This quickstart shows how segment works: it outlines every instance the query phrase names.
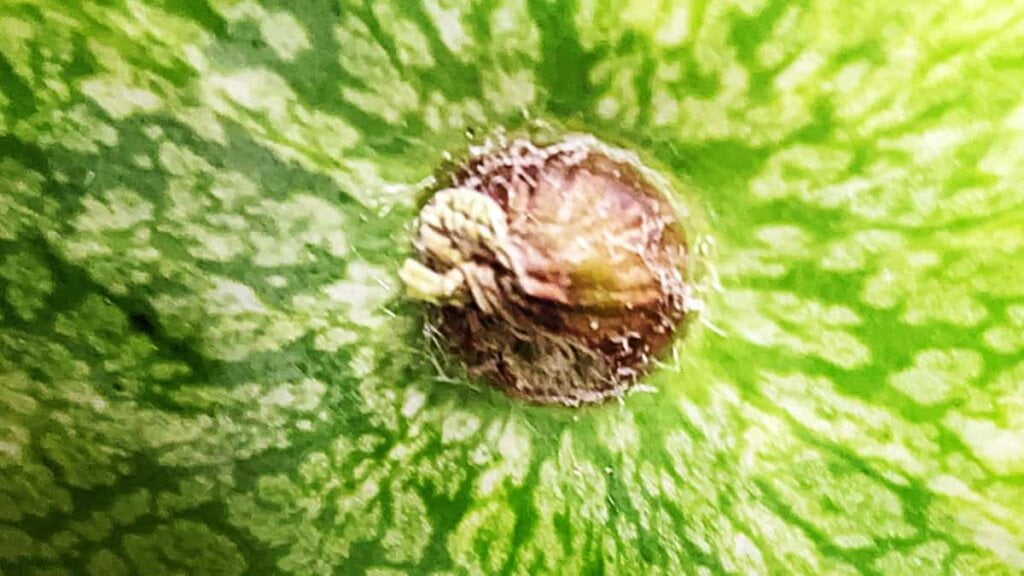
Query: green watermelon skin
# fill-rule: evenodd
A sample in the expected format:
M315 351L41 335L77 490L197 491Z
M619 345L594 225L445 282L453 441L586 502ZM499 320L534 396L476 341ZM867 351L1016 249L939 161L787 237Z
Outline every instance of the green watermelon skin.
M5 0L0 8L0 575L479 574L1020 574L1024 569L1024 5L999 1L774 1L426 0L420 1ZM408 225L438 165L485 133L531 127L587 132L632 150L676 181L700 246L705 310L642 390L620 403L582 410L529 407L482 386L433 354L421 329L422 309L403 300L395 272L407 253Z

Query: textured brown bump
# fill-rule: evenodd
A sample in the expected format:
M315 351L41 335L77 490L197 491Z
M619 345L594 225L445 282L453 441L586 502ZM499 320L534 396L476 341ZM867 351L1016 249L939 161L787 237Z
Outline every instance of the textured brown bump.
M452 187L474 191L494 199L503 210L508 233L497 250L465 249L469 261L459 266L470 287L468 302L440 306L433 320L448 347L463 358L470 369L511 394L533 402L575 405L598 402L623 394L648 369L654 357L668 344L686 316L685 264L687 259L686 240L673 208L635 160L592 139L576 138L542 148L524 140L479 150L452 176ZM430 267L431 256L422 252L418 256Z

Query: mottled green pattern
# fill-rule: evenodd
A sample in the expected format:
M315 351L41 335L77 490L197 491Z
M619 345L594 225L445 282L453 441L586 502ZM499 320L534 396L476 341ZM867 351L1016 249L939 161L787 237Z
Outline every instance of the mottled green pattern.
M945 1L593 0L253 1L217 0L3 0L0 11L0 574L351 574L1016 574L1024 568L1024 6L1000 0ZM688 201L707 215L720 291L709 296L704 321L649 382L655 388L616 405L576 412L531 408L470 385L426 352L416 309L400 300L396 276L417 197L447 150L464 150L466 131L524 124L524 116L589 131L636 151L688 184Z

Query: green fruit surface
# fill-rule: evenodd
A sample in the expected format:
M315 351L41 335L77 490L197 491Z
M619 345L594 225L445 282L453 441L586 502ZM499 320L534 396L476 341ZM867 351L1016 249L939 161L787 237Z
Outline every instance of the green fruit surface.
M0 4L0 575L218 575L691 574L986 575L1024 572L1024 3L1001 0L635 0L276 0L3 0ZM616 404L582 410L529 407L473 382L431 353L420 327L421 309L403 300L395 272L408 252L408 225L436 167L476 135L538 123L594 134L636 152L680 184L680 196L701 215L719 288L705 295L706 312L641 391Z

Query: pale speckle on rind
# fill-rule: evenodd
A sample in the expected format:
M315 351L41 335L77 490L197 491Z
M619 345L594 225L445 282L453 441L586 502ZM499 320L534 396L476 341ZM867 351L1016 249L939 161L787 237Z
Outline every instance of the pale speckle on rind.
M679 47L688 41L690 34L691 7L688 1L676 0L668 3L669 11L662 24L657 30L654 36L655 44L664 47Z
M455 409L452 409L445 417L441 427L442 433L441 439L443 445L447 445L466 441L478 432L481 426L480 418L471 413Z
M0 523L0 560L17 561L22 558L33 554L36 547L34 539L21 529L5 525Z
M895 550L880 557L874 561L873 566L879 573L889 576L918 576L922 574L942 574L944 563L950 552L949 547L945 542L937 541L924 543L909 550Z
M21 78L31 81L35 78L30 61L30 52L28 48L33 45L36 34L36 28L29 22L13 16L6 15L0 18L0 30L5 31L0 37L0 54L4 54L11 63L14 71Z
M307 317L307 325L322 336L324 331L333 327L344 326L377 329L383 327L389 317L383 306L388 300L396 295L397 284L386 270L361 260L352 260L347 265L345 279L323 286L316 292L296 295L291 305L295 311L300 312Z
M407 66L423 68L430 68L434 66L434 61L429 42L420 29L416 24L399 15L395 6L387 2L373 2L371 8L375 17L386 35L396 43L396 49L398 60Z
M414 418L425 405L427 401L427 396L422 390L415 388L409 388L405 394L405 399L401 409L402 416L408 419Z
M506 562L512 551L512 540L516 517L508 502L500 500L488 500L473 507L462 517L459 523L447 538L447 550L455 564L468 574L474 576L485 576L499 572Z
M903 249L907 242L903 235L896 232L881 230L865 230L832 242L825 250L825 255L821 257L820 264L823 270L841 272L851 272L863 269L869 266L870 260L887 252L896 252Z
M130 572L127 564L118 556L107 549L100 549L91 555L86 566L86 570L89 576L127 576Z
M283 60L289 62L295 59L297 55L311 47L306 30L295 18L292 14L286 11L269 11L260 20L260 31L264 40L277 54Z
M530 15L526 0L501 0L492 14L490 24L489 48L499 54L513 56L515 62L534 62L540 60L540 33L536 22Z
M590 71L590 80L601 92L596 101L595 113L605 120L615 120L627 126L634 125L638 118L640 104L636 86L635 78L642 65L642 61L638 56L629 56L609 58L595 65Z
M946 350L930 349L916 354L912 367L895 374L889 378L890 385L909 397L915 402L922 405L934 405L952 400L970 388L972 381L979 376L983 368L983 357L975 351L964 349L950 349Z
M726 308L720 311L719 320L727 332L733 333L758 346L781 348L802 355L813 355L842 368L851 369L867 364L871 359L871 351L859 338L850 332L849 327L860 324L860 317L846 306L828 305L787 292L747 291L736 290L730 297Z
M176 110L176 116L181 122L190 127L197 136L206 140L223 146L227 144L226 132L222 123L215 113L210 109L203 107L188 108L180 105Z
M127 230L141 223L152 220L154 211L153 205L137 192L128 188L120 187L107 190L98 197L88 197L83 202L83 210L76 219L74 225L75 229L84 233L101 233L107 231L116 231Z
M310 247L321 247L330 255L336 258L343 258L349 251L343 216L335 206L320 198L306 194L294 194L282 202L266 200L257 205L251 214L263 216L277 227L278 234L272 236L253 231L250 236L255 252L253 259L254 264L261 267L277 267L299 264L312 258L308 251Z
M782 91L791 90L798 87L822 67L826 62L822 55L814 52L806 52L797 57L788 67L775 77L774 82L774 86L777 90Z
M771 488L776 497L794 514L818 530L836 546L846 550L866 549L890 539L913 537L918 530L905 519L899 496L879 481L833 456L820 452L788 435L776 439L762 446L753 474Z
M388 491L391 501L391 521L380 540L380 545L389 561L396 564L417 564L421 563L425 549L430 542L433 530L427 508L421 497L415 492L394 486Z
M7 281L7 285L4 295L8 303L17 315L24 321L33 321L37 313L46 306L47 300L54 287L53 277L48 267L33 255L29 253L15 253L0 260L0 277Z
M967 402L955 410L948 412L942 423L957 434L978 460L994 473L1001 476L1011 476L1024 473L1024 363L1020 363L1004 371L982 389L972 388Z
M468 12L469 4L466 0L449 0L443 2L439 0L422 0L423 7L433 22L442 41L455 57L465 62L469 60L472 55L473 41L470 37L462 20L462 15Z
M496 114L503 115L511 115L528 108L532 105L537 95L534 79L531 71L525 69L509 73L504 71L485 71L485 76L483 88L485 101Z
M838 445L851 445L858 456L879 469L913 477L928 477L935 473L940 450L933 427L929 425L913 425L886 409L841 394L828 379L809 377L803 374L785 375L765 372L762 376L761 392L773 403L781 408L800 425L813 433Z
M163 100L155 93L147 89L130 85L119 79L110 77L95 77L80 84L81 92L90 97L114 119L121 120L137 114L148 114L155 113L163 107Z
M423 110L423 120L431 130L439 133L449 131L460 131L472 126L483 125L486 121L486 115L483 107L480 102L474 99L459 101L449 101L439 92L432 92L425 103Z
M337 183L345 193L367 204L379 202L373 195L379 195L385 184L375 172L376 165L368 166L357 158L347 158L340 153L353 147L360 139L359 133L344 119L317 109L311 109L299 102L294 92L282 77L264 68L252 68L204 75L200 91L207 107L220 118L240 123L249 131L262 137L262 143L273 151L281 160L298 162L304 168L325 174ZM344 45L348 45L348 39L343 35L338 39ZM380 70L379 66L369 62L369 70ZM382 81L383 91L394 88ZM413 107L417 104L415 91L412 91ZM323 150L330 150L330 155L323 155ZM387 92L392 96L398 92Z
M499 459L497 465L483 471L478 477L474 486L474 491L478 497L485 497L500 489L506 481L517 487L522 483L529 469L533 452L533 438L525 422L515 417L510 417L505 420L497 422L488 429L488 442L496 442Z
M988 347L1002 354L1014 354L1024 349L1024 306L1009 306L1006 311L1006 324L997 324L988 329L984 334L983 339Z
M347 83L341 87L341 94L344 99L366 112L379 117L390 124L398 124L404 115L418 110L420 106L420 95L394 66L385 49L375 39L365 24L356 18L349 17L336 27L334 33L338 43L347 47L338 56L340 66L362 82L366 88L360 88Z

